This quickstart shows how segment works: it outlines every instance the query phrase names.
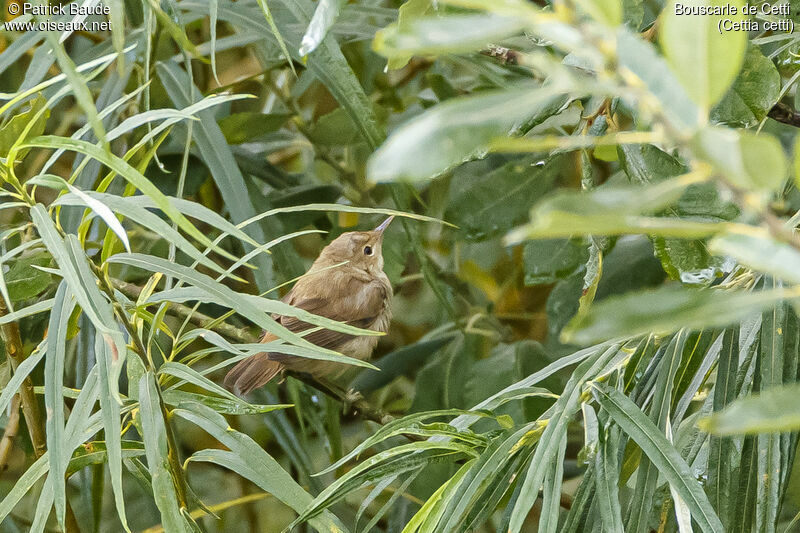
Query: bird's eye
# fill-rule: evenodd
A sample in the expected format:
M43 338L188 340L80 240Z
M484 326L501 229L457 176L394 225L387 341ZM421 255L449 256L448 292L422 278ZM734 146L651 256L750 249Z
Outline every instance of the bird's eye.
M371 246L365 246L364 249L364 253L365 255L370 256L373 254L373 250Z

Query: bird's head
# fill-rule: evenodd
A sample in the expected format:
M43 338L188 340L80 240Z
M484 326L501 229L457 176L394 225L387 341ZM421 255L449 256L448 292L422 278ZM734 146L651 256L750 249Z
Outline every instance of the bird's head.
M384 232L395 216L390 216L372 231L357 231L343 233L324 248L314 265L315 269L322 268L345 262L350 266L374 273L382 271L384 263L382 252L382 244Z

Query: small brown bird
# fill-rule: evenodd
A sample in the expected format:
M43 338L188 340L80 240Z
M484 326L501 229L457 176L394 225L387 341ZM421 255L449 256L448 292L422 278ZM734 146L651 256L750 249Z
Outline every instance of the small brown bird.
M383 270L382 244L384 232L394 217L390 217L373 230L343 233L324 248L307 273L300 278L282 301L311 313L365 329L387 333L391 317L392 287ZM238 394L245 394L267 383L282 371L287 370L310 374L315 377L339 374L349 365L276 353L263 352L244 359L229 371L224 381L225 386ZM306 340L316 345L362 360L369 359L378 341L378 336L356 336L325 329L321 329L305 336ZM273 316L285 327L293 332L300 332L314 326L295 317ZM277 339L273 334L265 333L261 340L262 344Z

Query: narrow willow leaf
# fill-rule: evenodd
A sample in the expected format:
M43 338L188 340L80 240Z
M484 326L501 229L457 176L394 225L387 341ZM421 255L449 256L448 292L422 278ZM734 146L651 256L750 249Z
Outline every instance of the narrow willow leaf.
M46 299L38 302L22 309L19 309L0 318L0 325L6 324L20 320L22 318L50 310L53 305L54 299Z
M666 347L664 356L661 360L656 381L653 390L653 396L650 409L649 419L655 424L659 431L665 434L669 425L674 377L677 372L686 341L687 335L686 330L681 330L674 336ZM640 460L633 494L628 507L629 513L626 525L626 530L637 531L647 528L658 480L658 466L646 456Z
M545 475L543 485L542 506L542 510L537 531L544 533L554 533L558 531L560 503L561 503L561 492L564 469L564 457L567 444L567 437L566 434L562 436L558 451L552 465Z
M566 367L575 364L579 364L588 358L594 357L612 345L619 351L620 345L604 342L576 352L558 359L544 368L496 393L473 407L471 411L493 410L503 403L517 391L529 388ZM451 421L451 425L458 429L463 429L469 427L481 418L476 415L461 415Z
M433 55L468 52L484 49L489 43L497 42L520 32L526 27L526 21L517 17L485 14L471 14L421 18L404 24L393 24L377 33L372 45L375 51L391 60L413 55Z
M161 366L158 370L158 374L163 374L170 375L205 389L231 401L241 401L239 398L224 388L218 385L188 366L172 361L168 361Z
M236 401L225 398L220 398L202 394L194 393L176 389L163 391L163 398L165 403L177 407L179 407L187 403L198 403L206 406L221 414L242 415L264 414L275 410L293 407L291 404L274 404L268 405L252 404L244 402L239 398Z
M164 11L156 0L148 0L149 11L155 15L159 23L167 32L170 36L181 49L190 53L193 57L202 61L206 61L204 57L197 51L196 47L186 34L182 26L176 23L171 16Z
M201 264L219 273L225 272L225 270L199 251L173 227L157 215L138 205L140 203L129 197L122 197L93 191L82 193L93 201L98 203L115 212L126 217L159 235ZM84 204L76 194L66 194L58 198L52 205L79 205ZM124 229L120 228L124 236ZM112 213L111 218L116 220ZM125 248L130 252L129 246Z
M123 51L125 43L125 6L123 0L111 0L108 2L110 10L110 22L113 46L118 56L117 62L118 72L122 72L124 68L125 57Z
M14 510L20 501L39 479L47 473L49 461L48 452L40 456L22 475L18 477L11 488L0 503L0 521L4 521L7 516Z
M497 137L505 136L525 123L538 123L559 112L568 100L554 88L528 87L508 90L487 92L474 96L453 99L438 105L411 120L393 132L387 140L369 159L367 173L371 180L381 182L400 180L420 181L432 178L461 163L485 156L491 141Z
M381 332L360 328L310 313L302 309L291 306L281 301L271 300L256 295L238 294L238 297L250 303L255 307L266 313L299 318L311 324L333 330L354 335L380 336ZM209 301L222 305L226 305L225 300L218 298L209 300L209 294L192 287L166 290L156 293L147 298L146 303L156 303L164 301L183 302L192 300ZM219 337L214 335L212 331L200 336L207 337L215 342L219 342ZM202 333L202 330L195 333L188 333L187 338ZM219 344L229 350L232 346L226 346Z
M90 91L86 84L85 80L81 77L75 64L69 56L61 43L59 42L55 32L47 32L46 37L51 49L55 56L61 70L66 77L71 87L74 96L80 107L86 114L87 120L91 125L96 137L109 155L108 146L105 129L98 115L98 112Z
M757 461L758 485L757 490L758 504L756 508L756 526L759 531L775 532L778 516L782 471L781 464L780 433L774 432L759 434L756 439L758 462ZM786 307L784 303L764 312L762 316L762 326L759 344L760 382L760 391L764 392L781 385L783 381L785 351ZM773 288L781 286L780 282L768 277L764 281L764 288Z
M303 57L315 50L326 36L331 27L335 23L341 9L346 2L345 0L320 0L315 9L314 14L303 36L298 54Z
M225 141L223 134L212 113L207 110L198 113L199 122L193 126L192 138L198 149L201 156L209 169L226 205L237 207L231 211L231 218L237 223L252 217L256 212L243 176L229 146ZM194 104L195 95L201 94L187 74L175 62L159 62L156 67L160 79L170 98L177 107L185 107ZM272 261L266 254L261 254L253 261L258 268L254 273L259 287L263 292L274 285ZM259 224L248 228L247 232L258 244L268 241L264 229ZM204 241L199 241L213 249L215 247Z
M293 72L294 72L294 65L290 54L282 36L275 22L266 0L257 0L258 5L261 7L264 17L284 56Z
M146 372L142 377L138 385L140 406L139 414L142 427L143 438L152 485L153 495L161 516L163 526L166 531L174 532L187 531L181 512L171 472L168 456L167 430L163 416L155 377L152 372Z
M108 466L111 478L113 494L118 515L125 530L130 533L126 518L125 501L122 482L121 411L117 398L117 394L119 373L114 368L117 362L112 354L112 349L102 332L98 331L95 337L95 353L97 357L100 381L100 404L108 456ZM116 359L121 363L121 358L117 355Z
M249 437L230 428L226 420L209 408L198 404L192 404L183 408L175 409L173 413L199 426L232 451L227 453L220 450L203 450L195 454L194 459L199 460L198 454L204 454L207 459L233 471L248 479L299 513L303 511L312 501L312 497L258 444ZM310 520L311 525L321 531L348 531L331 512L326 511Z
M683 498L690 510L694 519L702 531L720 533L724 532L723 526L710 504L699 482L696 481L692 471L675 448L659 430L632 401L617 391L598 384L592 384L592 390L600 404L627 435L635 441L679 495Z
M211 300L218 300L224 305L230 308L276 336L297 346L315 351L320 359L329 359L358 366L375 368L367 362L344 356L333 351L321 348L309 342L297 334L291 332L254 305L248 300L224 285L203 274L199 273L188 267L161 258L139 254L118 254L109 258L108 263L126 264L154 272L161 272L192 284L196 287L208 293Z
M325 488L300 514L291 527L316 516L325 509L354 490L364 485L384 478L419 469L432 461L451 456L455 458L476 456L477 452L472 447L454 442L429 440L398 446L379 453L362 462Z
M509 524L509 533L516 533L520 531L529 512L536 500L543 481L545 472L554 458L566 433L568 423L580 408L580 398L584 383L592 378L619 354L618 346L613 345L604 351L593 356L580 363L570 378L561 396L552 409L550 418L540 438L523 479L521 491L512 511Z
M709 477L706 490L711 501L724 523L729 523L729 518L733 509L729 501L733 491L734 469L732 456L734 444L732 439L712 436L709 442L709 457L708 461ZM721 412L736 396L736 371L738 367L739 345L739 327L727 329L723 336L722 349L719 356L713 394L713 409L715 414Z
M598 507L603 525L604 531L615 532L624 532L619 497L618 447L620 442L618 429L610 428L600 435L598 452L594 459L594 474L595 488L598 499Z
M0 392L0 412L8 412L8 407L13 397L17 392L24 381L38 364L44 356L44 351L40 346L40 350L33 353L26 358L17 368L8 382Z
M699 329L709 327L725 326L739 321L755 313L771 308L793 294L783 290L746 292L724 291L710 289L688 290L674 286L666 286L657 289L608 298L593 305L586 314L575 317L562 332L563 341L586 344L600 340L654 332L665 333L677 330L686 326Z
M371 149L375 149L383 139L384 135L370 101L335 40L328 35L314 51L307 56L307 67L310 73L326 87L356 125L363 139ZM257 9L253 9L248 12L244 6L223 3L218 6L219 19L228 21L235 26L262 35L272 35L268 25ZM282 3L300 27L308 27L315 4L309 0L295 0ZM204 15L209 10L206 1L189 0L181 3L182 8ZM284 39L289 43L291 50L299 50L300 43L290 35L283 35ZM303 59L297 54L296 59Z
M459 409L444 409L446 410L429 411L411 414L401 418L393 420L379 428L375 433L355 447L352 451L316 475L322 475L336 470L368 449L392 437L403 434L411 430L418 429L423 424L433 418L462 415L472 415L481 418L492 416L487 412L466 411Z
M48 325L48 339L45 363L45 394L47 447L50 452L50 483L58 522L63 528L66 506L66 494L65 475L67 467L66 460L73 450L67 448L69 443L64 436L64 404L62 392L65 358L68 321L75 305L74 300L69 292L67 283L62 281L57 289L53 308Z
M86 141L53 136L40 136L26 142L22 146L50 148L62 148L84 154L104 164L152 199L160 209L184 231L208 247L231 259L236 259L227 252L213 245L206 235L201 232L184 217L179 211L175 209L163 193L137 170L122 159L103 151L96 146Z
M719 26L725 19L730 24L746 20L747 16L742 12L746 2L739 0L727 3L717 0L690 0L686 2L671 2L665 9L665 15L659 31L660 42L674 72L691 97L705 113L722 98L736 77L742 65L747 45L747 34L743 31L720 31ZM702 9L732 7L736 14L722 14L686 15L678 11L678 7L688 10L694 8Z
M316 49L307 56L307 67L319 81L323 83L357 126L362 137L372 150L378 147L385 135L373 109L371 103L353 70L348 63L337 42L329 35L321 41ZM285 7L291 12L297 22L303 27L308 27L312 17L313 3L308 0L294 0L284 2Z

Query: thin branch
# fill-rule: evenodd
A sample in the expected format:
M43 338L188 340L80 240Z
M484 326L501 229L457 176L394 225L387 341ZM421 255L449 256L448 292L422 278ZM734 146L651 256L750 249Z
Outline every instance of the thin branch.
M781 102L777 102L768 113L769 117L777 121L791 126L800 128L800 114L793 108L789 105Z
M41 417L39 406L34 393L32 381L28 375L22 383L18 392L20 399L21 406L35 454L38 459L46 452L46 439L44 427L44 421ZM12 372L16 372L19 365L26 359L17 322L13 321L0 326L0 335L4 341L7 355ZM0 298L0 317L6 316L8 311L2 298Z
M11 406L11 412L2 436L0 443L0 472L5 471L13 444L19 428L20 414L20 397L17 393L12 399Z

